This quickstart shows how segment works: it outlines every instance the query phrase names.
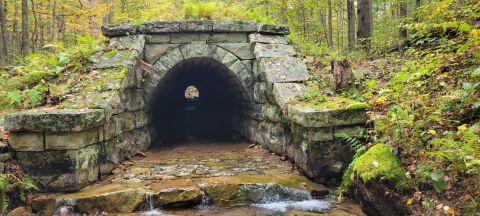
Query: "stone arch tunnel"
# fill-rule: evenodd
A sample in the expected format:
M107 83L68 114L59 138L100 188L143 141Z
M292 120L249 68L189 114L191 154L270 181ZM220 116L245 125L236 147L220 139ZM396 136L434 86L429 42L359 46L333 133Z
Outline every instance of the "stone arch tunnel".
M199 57L184 60L173 67L157 85L153 98L151 114L153 129L157 131L169 141L187 139L211 139L215 138L220 139L231 137L235 134L235 128L233 124L238 124L250 112L253 103L249 97L247 91L231 71L221 63L211 58ZM196 87L199 93L199 97L192 99L185 98L185 91L189 85Z
M11 133L9 141L23 169L38 182L45 191L68 191L77 190L109 174L119 163L140 151L144 151L153 143L159 143L167 137L187 137L190 132L176 129L181 128L196 127L194 118L201 122L208 122L211 127L200 127L206 134L223 130L227 132L233 131L275 153L285 156L299 167L311 178L318 181L339 176L351 159L352 151L342 143L341 137L358 134L364 127L367 120L366 108L363 104L344 99L333 99L339 106L305 104L296 100L297 96L306 92L308 87L303 83L309 79L307 68L284 36L290 33L288 26L256 23L251 21L177 21L173 22L148 22L141 25L120 24L102 27L102 33L109 38L107 49L95 54L91 73L103 74L101 78L94 81L107 83L108 87L100 90L88 88L64 101L55 109L38 109L10 114L5 117L5 129ZM196 102L184 100L185 89L191 85L196 86L201 94ZM198 114L190 116L186 109L196 109Z

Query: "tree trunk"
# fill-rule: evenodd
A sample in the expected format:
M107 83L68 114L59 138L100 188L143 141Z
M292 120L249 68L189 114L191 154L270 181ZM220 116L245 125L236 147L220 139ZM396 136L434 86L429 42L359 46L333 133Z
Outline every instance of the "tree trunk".
M400 17L403 19L407 17L407 12L408 14L407 7L407 2L403 1L401 2L400 3ZM407 29L402 25L399 32L401 38L406 38L407 36Z
M53 0L52 11L52 24L50 30L50 40L52 43L55 39L56 19L57 18L56 15L56 0Z
M372 4L372 0L358 0L357 19L358 23L357 32L357 36L360 41L362 44L363 48L367 49L370 47L370 43L369 39L372 35L373 31L373 21Z
M22 43L21 52L23 56L24 56L28 54L29 44L29 37L28 18L28 0L22 0Z
M34 19L34 27L31 42L32 40L32 47L31 45L32 51L33 52L37 51L36 50L38 39L38 25L37 14L35 10L35 5L34 0L31 0L32 10L33 15Z
M16 0L14 2L14 11L13 26L13 30L15 46L15 53L17 54L21 52L21 38L19 30L18 21L18 16L19 12L18 1Z
M347 11L348 29L348 45L350 50L354 49L355 43L355 21L354 12L355 8L354 4L354 0L347 0Z
M121 12L124 13L125 13L125 8L126 0L121 0Z
M416 0L416 8L420 7L422 5L422 1L420 0Z
M333 49L333 35L332 18L332 0L328 0L328 37L327 35L328 41L327 40L329 49Z
M353 75L350 63L346 60L333 60L335 61L331 61L331 71L332 75L331 79L333 88L337 90L348 87L353 83Z
M9 54L8 49L8 38L7 33L6 14L6 5L3 4L6 3L2 0L0 0L0 29L2 41L2 52L8 59Z

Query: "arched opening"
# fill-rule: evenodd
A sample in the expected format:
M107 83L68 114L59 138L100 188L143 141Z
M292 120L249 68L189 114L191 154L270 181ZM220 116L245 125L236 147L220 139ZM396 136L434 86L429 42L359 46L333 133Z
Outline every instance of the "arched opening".
M171 68L158 84L154 96L154 102L151 111L152 124L159 138L163 141L170 143L178 141L205 140L229 139L239 134L236 130L238 124L245 118L250 106L251 102L245 89L236 76L226 67L221 63L215 60L207 58L192 58L183 61Z

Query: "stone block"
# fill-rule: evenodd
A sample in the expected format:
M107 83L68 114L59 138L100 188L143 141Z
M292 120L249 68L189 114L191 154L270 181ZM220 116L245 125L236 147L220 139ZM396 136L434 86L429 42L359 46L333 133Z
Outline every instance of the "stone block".
M256 136L261 136L261 138L256 138L260 144L264 147L277 154L282 155L286 155L286 148L290 140L290 133L282 123L276 123L268 121L263 121L259 123L255 133L259 135Z
M193 41L189 44L181 45L180 49L183 55L184 60L185 59L208 56L215 48L214 46L209 45L204 41Z
M125 36L110 38L109 41L108 47L111 51L112 49L117 50L125 50L125 49L138 51L136 52L141 53L142 53L144 49L145 43L145 36L143 35L128 35L130 36Z
M135 25L131 24L114 24L116 25L112 25L102 26L101 28L102 34L107 37L115 37L122 36L133 35L138 33L138 29Z
M178 63L184 60L183 55L179 48L174 48L176 49L171 50L168 52L157 61L154 66L159 63L160 63L167 68L171 68L175 66Z
M137 60L141 57L139 52L132 50L112 50L104 53L104 51L97 53L92 56L92 61L96 63L93 66L94 69L102 69L115 68L132 67L137 64Z
M77 150L61 150L37 152L17 152L17 156L19 163L26 174L36 180L36 183L41 189L51 191L75 191L97 180L99 171L98 158L99 149L98 145L91 145L91 146Z
M325 127L336 126L349 125L364 124L368 121L368 117L366 113L366 109L362 108L356 109L357 108L347 109L318 109L309 107L295 106L290 108L289 109L288 116L290 120L305 127Z
M280 44L268 44L256 43L254 46L254 53L257 59L265 58L282 57L293 57L297 55L296 51L295 50L292 46L288 45Z
M179 21L168 22L160 21L154 21L150 22L146 22L140 25L139 31L142 33L147 34L166 33L176 32L180 32L180 26L183 24Z
M139 110L144 108L145 103L143 97L143 90L141 89L126 89L125 92L126 100L124 101L126 109L126 111L134 111Z
M171 42L172 44L176 44L189 43L193 41L199 41L200 39L200 35L197 33L176 33L171 35Z
M292 133L295 134L296 138L309 142L331 141L334 140L333 129L333 127L326 127L316 128L304 127L300 125L296 124L292 124L291 129L292 129Z
M250 45L249 43L216 43L214 44L230 52L235 54L237 57L243 60L251 60L255 59L255 55L254 55Z
M145 47L145 61L150 64L154 64L160 57L164 55L169 51L179 46L178 44L147 44Z
M258 103L264 104L267 103L266 93L267 89L267 83L263 82L255 82L254 87L254 91L253 93L255 102Z
M253 107L253 112L251 117L257 120L267 120L275 123L284 122L285 118L284 120L283 114L279 107L276 105L270 104L266 103L268 104L255 104Z
M102 125L104 121L104 113L103 109L63 109L59 110L49 109L42 109L38 110L29 110L5 115L5 130L10 131L25 131L40 132L47 131L51 132L70 131L81 131Z
M135 126L136 128L140 128L146 126L147 122L147 117L144 111L142 110L135 112Z
M299 83L274 83L273 86L273 95L277 104L282 108L285 108L290 101L299 95L306 92L307 91L307 87L303 84Z
M211 43L247 43L248 41L248 35L245 33L216 33L209 35L209 36L207 41Z
M184 20L186 21L181 21L180 28L180 32L212 32L213 28L213 21L209 20Z
M257 30L257 25L255 21L222 21L218 20L220 21L214 21L213 24L213 32L256 32Z
M286 25L278 25L274 24L260 23L261 24L257 24L257 32L267 34L273 34L284 35L288 35L290 34L290 30L288 26Z
M48 150L71 150L80 149L90 145L95 144L102 141L99 136L99 130L103 131L103 128L93 128L84 131L76 132L47 132L45 135L45 148Z
M253 64L254 60L242 60L242 62L251 73L253 74Z
M342 139L350 137L354 137L359 138L364 135L366 135L366 124L362 124L358 125L354 125L342 126L338 126L334 127L334 137L340 139Z
M14 132L9 134L9 138L8 140L10 145L13 149L15 151L43 151L44 149L44 133L21 132L20 132Z
M270 83L295 82L299 82L308 80L309 76L306 65L299 59L294 57L281 57L279 58L262 58L259 62L258 68L258 72L262 80L266 81Z
M159 34L145 35L145 41L147 45L150 44L160 44L167 43L167 44L171 42L171 34L169 33L165 33L163 34Z
M288 43L285 37L281 36L272 35L268 35L256 33L254 33L249 35L249 42L251 43L255 43L274 44L283 44L287 45Z

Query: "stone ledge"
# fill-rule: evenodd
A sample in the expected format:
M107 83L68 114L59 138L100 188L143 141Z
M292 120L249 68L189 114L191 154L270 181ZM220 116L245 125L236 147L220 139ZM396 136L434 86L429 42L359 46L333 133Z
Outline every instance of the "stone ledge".
M305 81L309 79L309 74L306 66L300 59L293 57L277 57L273 58L262 58L258 63L257 73L259 74L261 79L270 83L298 82Z
M368 119L365 108L338 109L318 109L307 107L294 106L289 108L288 116L290 120L302 126L307 127L325 127L347 125L353 125L358 124L367 123Z
M102 34L107 37L115 37L131 35L140 33L147 34L176 33L198 33L213 32L228 33L239 32L252 33L256 32L275 35L286 35L291 34L288 25L279 25L273 24L257 23L254 21L233 21L211 20L186 20L184 21L172 21L168 22L162 21L152 21L143 23L138 27L132 24L121 24L102 26Z
M102 125L105 118L103 109L62 109L58 110L50 109L43 109L39 110L31 110L5 115L5 130L10 131L53 132L74 131L82 131L91 128L97 127Z

